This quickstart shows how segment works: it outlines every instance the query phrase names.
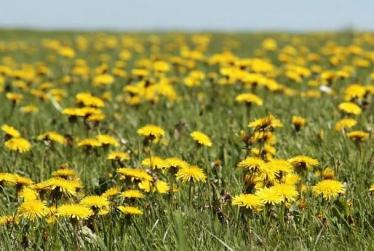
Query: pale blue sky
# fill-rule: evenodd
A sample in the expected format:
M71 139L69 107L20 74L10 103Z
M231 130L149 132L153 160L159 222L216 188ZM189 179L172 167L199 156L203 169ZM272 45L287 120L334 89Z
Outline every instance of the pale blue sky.
M191 0L187 1L169 0L64 0L1 0L0 7L0 27L26 27L48 29L109 29L132 30L261 30L289 30L293 31L312 30L331 30L347 28L374 30L374 0L260 0L256 1L250 0Z

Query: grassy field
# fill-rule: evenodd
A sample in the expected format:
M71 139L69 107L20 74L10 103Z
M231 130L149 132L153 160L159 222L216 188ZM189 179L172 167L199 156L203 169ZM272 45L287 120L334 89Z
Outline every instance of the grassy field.
M315 250L374 250L374 142L373 137L374 113L374 33L314 33L310 34L264 33L221 34L147 33L98 33L13 31L3 29L0 33L0 173L0 250L189 250Z

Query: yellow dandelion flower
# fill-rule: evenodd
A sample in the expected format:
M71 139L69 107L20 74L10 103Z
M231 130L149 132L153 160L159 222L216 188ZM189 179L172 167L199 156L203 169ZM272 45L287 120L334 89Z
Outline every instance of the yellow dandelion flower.
M104 102L101 98L93 96L91 93L82 92L84 93L78 93L75 98L78 105L86 106L87 107L103 107L105 106Z
M30 151L31 147L31 143L27 140L23 138L12 138L8 140L4 144L6 148L12 151L15 151L20 153L24 153Z
M77 174L75 170L70 168L68 168L64 166L61 167L56 170L57 171L52 172L52 176L55 177L59 177L65 179L75 179L77 176Z
M105 145L103 146L110 145L115 146L119 146L119 144L118 140L113 137L109 135L99 135L97 136L96 137L96 138L100 144Z
M92 196L87 196L82 199L79 204L86 206L92 209L95 213L97 209L98 211L99 209L98 213L100 215L104 215L108 213L109 213L109 209L110 203L107 197L95 195L90 195Z
M99 122L104 120L105 119L105 115L103 113L100 113L96 114L92 114L87 117L86 120L92 122Z
M265 187L266 184L271 183L271 184L275 182L277 177L277 173L270 167L272 166L263 166L258 174L255 176L250 177L250 179L246 182L250 182L247 184L251 184L255 185L255 188L261 188Z
M47 215L49 211L48 208L42 201L38 200L30 200L24 202L19 206L18 210L18 214L21 218L25 218L31 220L35 220L39 218L42 218Z
M276 143L277 139L275 135L270 131L256 131L251 135L250 139L250 143L254 144L262 142L260 143L263 143L264 142L270 145L274 145Z
M342 119L336 122L335 126L335 130L337 131L341 131L345 129L354 127L357 123L358 122L354 119L346 118L347 119Z
M139 189L143 190L143 191L148 193L151 192L152 185L151 181L146 180L142 180L138 185Z
M131 72L131 74L136 76L143 77L148 75L149 73L149 71L145 69L133 69Z
M62 114L66 115L72 118L79 117L84 117L85 115L85 111L80 108L65 108L64 110L63 108Z
M286 173L292 173L294 170L293 166L286 160L280 159L274 159L267 162L266 162L261 165L260 166L260 171L265 172L269 169L270 173L281 173L279 172Z
M165 194L165 193L169 192L170 188L167 182L160 180L158 180L154 182L154 186L156 191L161 194Z
M57 210L57 209L55 205L48 207L49 213L48 211L48 215L46 217L46 222L49 224L53 224L55 223L57 219L57 214L56 216Z
M160 127L156 125L148 124L150 125L147 125L138 129L137 132L140 136L143 136L152 141L158 142L165 134L165 131Z
M347 86L344 92L344 100L349 101L353 100L354 99L361 99L366 95L367 91L365 86L363 85L357 84L353 84L348 86Z
M294 126L296 131L298 131L303 127L304 127L306 123L306 119L300 116L292 116L292 121L291 121Z
M93 215L93 211L88 207L80 204L65 204L58 207L56 213L58 217L66 218L70 218L80 220L86 219Z
M14 223L16 220L15 216L11 215L6 215L4 216L0 216L0 226L4 225L8 225Z
M135 189L130 189L128 190L127 190L121 193L121 197L126 198L144 198L144 194L140 191Z
M132 168L124 168L126 167L117 169L117 173L125 177L128 177L132 179L139 180L146 180L151 181L153 180L152 176L148 174L145 170Z
M101 147L102 145L102 144L98 139L94 138L88 138L78 141L77 146L80 147L90 148Z
M32 184L33 184L33 182L30 178L18 175L19 174L13 174L14 183L17 185L22 186L28 186Z
M348 114L358 115L362 113L362 109L357 105L355 103L349 102L342 102L344 103L340 103L338 107L340 111L341 111Z
M120 188L118 187L112 187L108 189L103 193L102 194L101 196L108 198L115 196L121 192Z
M14 174L10 173L0 173L0 182L1 184L5 183L13 185L16 184L16 179Z
M36 113L40 110L39 109L37 106L33 105L25 105L27 106L22 106L20 109L21 112L24 113Z
M319 165L319 161L316 159L306 156L302 155L298 155L298 156L293 157L287 160L295 167L300 168L305 168L310 169L314 167Z
M67 58L71 58L75 57L76 52L75 54L74 48L73 50L72 48L65 46L58 48L58 54L62 56Z
M195 131L190 134L194 141L198 143L200 145L202 145L210 147L212 146L212 142L210 138L205 134L199 131Z
M271 51L275 51L277 49L278 45L276 40L272 38L267 38L263 40L261 46L266 50Z
M6 98L14 103L18 103L23 99L23 95L18 93L17 93L10 92L6 93Z
M325 180L321 181L314 186L313 187L312 191L313 189L314 194L318 196L321 195L326 199L333 199L337 197L338 195L346 193L345 192L345 188L343 184L339 181L330 179L329 180Z
M157 156L152 156L151 158L147 158L142 161L141 165L148 168L159 169L165 169L169 167L169 166L165 161L165 160Z
M104 86L111 85L114 81L115 80L113 76L108 74L102 74L94 77L93 81L93 85L96 86Z
M190 165L187 162L181 159L174 157L170 157L172 158L167 158L164 160L166 164L169 168L175 168L179 169L180 168L187 167Z
M15 138L20 138L21 136L20 132L18 130L11 126L6 124L5 124L1 126L1 129L7 136Z
M293 185L295 185L300 182L301 178L300 176L294 173L289 173L284 176L284 184Z
M153 69L154 67L155 71L162 72L166 72L170 70L170 66L167 62L163 61L157 61L153 63Z
M159 180L152 182L145 180L144 180L138 184L138 187L145 192L157 192L161 194L165 194L165 193L169 192L170 188L167 182L160 180Z
M39 196L37 192L33 189L29 187L23 187L19 194L20 197L26 202L26 201L30 201L37 200Z
M362 131L352 131L347 134L348 138L349 138L357 142L359 142L366 141L369 137L369 133Z
M54 177L49 179L36 184L35 184L33 188L37 190L46 190L51 191L57 189L62 193L75 196L76 195L78 190L80 190L83 186L79 179L72 180L68 180L58 177Z
M264 188L260 189L255 193L260 199L264 204L268 204L273 205L279 204L283 202L285 198L284 197L279 190L274 188L275 187L271 187L269 188Z
M263 100L257 96L251 93L243 93L236 96L235 100L240 103L253 104L260 106L264 105L263 104Z
M110 152L107 157L108 160L117 160L121 161L130 160L130 157L128 153L126 152L118 151L114 151L116 152Z
M271 114L267 116L259 119L254 120L254 121L249 123L248 127L252 128L255 130L273 130L271 129L282 127L283 125L280 120L275 117Z
M266 143L262 149L260 149L255 147L250 150L250 151L254 156L264 158L265 160L269 160L273 159L274 156L276 152L276 148L271 145Z
M136 207L130 206L119 206L117 207L119 211L126 215L142 215L143 213L144 212L140 209Z
M367 85L366 87L367 93L373 95L374 93L374 86L372 83L371 85Z
M284 200L291 202L296 201L297 198L299 194L297 190L296 191L296 186L288 184L275 184L272 188L276 190L283 196Z
M335 172L332 168L328 167L326 168L322 171L322 175L323 179L334 179L335 177Z
M9 173L0 173L0 183L4 183L4 182L11 185L26 186L31 185L33 182L30 178L24 177L17 174Z
M51 131L42 134L37 137L37 140L42 140L55 142L61 144L67 144L67 142L66 138L62 135L56 132Z
M182 180L182 182L187 182L192 181L197 182L202 181L200 182L205 182L206 178L206 176L204 172L201 168L197 166L191 165L192 166L181 168L180 168L176 174L177 180Z
M99 109L94 107L82 107L84 108L79 108L83 115L86 119L90 116L95 115L99 115L103 114L102 110Z
M370 188L369 189L370 192L374 192L374 184L371 184Z
M258 170L261 165L265 163L264 162L262 159L255 157L248 157L238 163L238 168L246 169L251 170Z
M236 196L235 196L232 201L232 205L236 205L240 207L243 207L248 208L255 211L260 211L263 207L264 204L262 200L257 195L253 194L241 194Z

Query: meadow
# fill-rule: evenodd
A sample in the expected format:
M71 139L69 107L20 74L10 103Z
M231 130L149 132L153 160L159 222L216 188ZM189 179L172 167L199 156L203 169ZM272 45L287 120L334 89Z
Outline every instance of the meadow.
M353 32L331 33L167 33L47 32L12 30L1 30L0 38L0 250L207 250L374 250L374 244L374 104L374 34Z

